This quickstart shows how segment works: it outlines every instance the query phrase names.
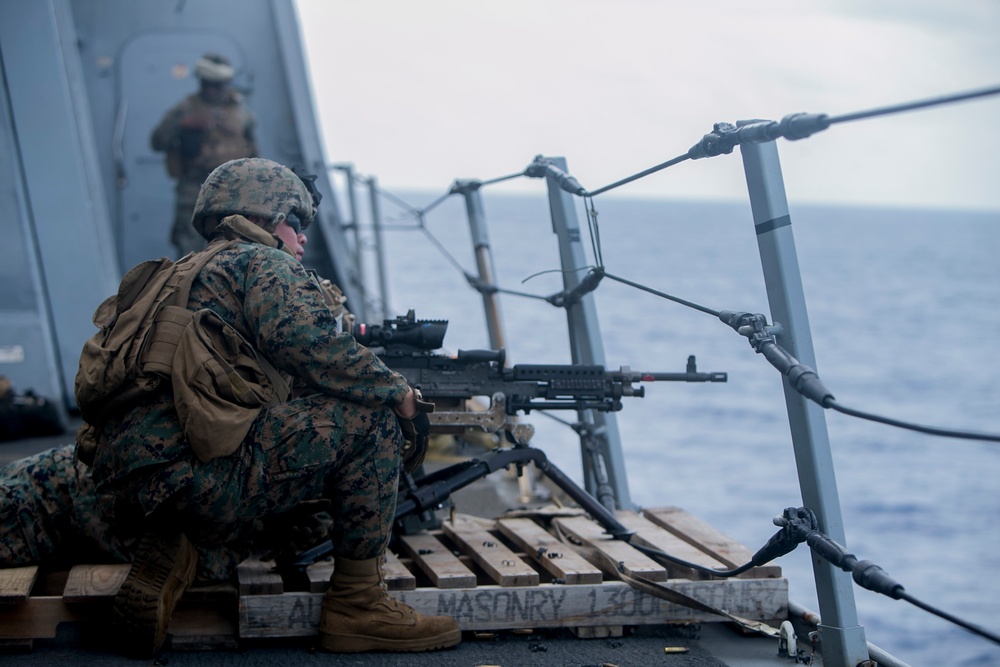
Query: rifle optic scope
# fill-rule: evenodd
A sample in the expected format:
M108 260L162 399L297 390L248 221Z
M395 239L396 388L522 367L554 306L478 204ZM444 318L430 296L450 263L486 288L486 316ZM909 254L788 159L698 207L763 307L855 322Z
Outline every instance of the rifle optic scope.
M442 347L448 324L448 320L417 320L412 309L404 316L399 316L392 320L385 320L382 325L375 324L357 323L352 328L352 335L357 342L368 347L383 347L404 346L424 350L435 350Z

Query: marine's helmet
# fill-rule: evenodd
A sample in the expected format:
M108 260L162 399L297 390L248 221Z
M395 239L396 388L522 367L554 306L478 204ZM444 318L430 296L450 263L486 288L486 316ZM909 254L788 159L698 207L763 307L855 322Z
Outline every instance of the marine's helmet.
M197 232L208 240L221 218L231 215L260 216L268 221L264 226L266 231L273 232L278 217L295 214L303 229L313 220L320 197L312 182L316 177L300 176L291 169L273 161L261 158L241 158L224 163L211 172L202 186L194 210L192 223Z
M235 73L230 61L226 58L218 54L210 53L206 53L197 62L195 66L195 73L197 77L203 81L210 83L224 83L230 81L233 77Z

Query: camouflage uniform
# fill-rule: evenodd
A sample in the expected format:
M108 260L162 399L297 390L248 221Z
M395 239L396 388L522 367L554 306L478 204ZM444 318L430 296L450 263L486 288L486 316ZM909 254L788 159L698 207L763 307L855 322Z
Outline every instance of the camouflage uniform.
M230 89L222 99L214 103L203 98L200 93L190 95L169 111L151 135L151 146L155 151L167 152L171 175L177 178L174 220L171 233L171 240L180 256L205 248L205 241L191 226L192 215L202 183L214 168L232 159L257 156L258 152L254 136L255 118L244 103L240 94ZM194 119L199 127L183 127L187 119Z
M75 459L74 445L70 444L45 451L0 467L0 566L17 566L55 562L68 564L70 558L77 562L127 561L128 550L126 545L115 533L99 512L95 489L88 467Z
M47 450L0 467L0 567L39 565L62 567L83 563L131 562L135 537L117 530L104 517L99 509L96 489L89 467L76 459L74 443ZM232 580L237 563L251 548L276 550L285 545L278 542L296 537L295 526L286 522L281 535L273 529L264 534L258 529L247 542L236 549L225 547L199 548L198 580L204 584ZM296 516L299 523L309 517Z
M102 509L121 526L137 526L146 519L177 522L196 545L220 544L249 535L254 519L287 511L302 501L325 498L332 502L334 555L365 560L383 552L390 533L396 495L401 435L391 407L401 402L409 390L404 378L383 365L374 354L340 332L319 286L293 257L277 249L249 241L221 252L208 262L192 286L188 309L209 308L219 314L276 367L310 389L311 394L262 411L235 453L203 462L196 458L184 437L169 388L155 394L120 419L111 420L104 427L93 468Z
M306 240L302 230L314 217L320 197L310 178L266 159L248 158L224 163L207 177L196 204L191 224L210 241L209 249L186 260L198 267L184 310L174 305L151 311L139 309L140 324L126 316L109 320L104 332L120 321L141 338L142 323L162 323L158 335L180 328L175 352L168 353L170 385L126 385L99 372L109 365L93 337L84 348L75 390L82 413L99 422L107 418L99 406L128 395L132 409L82 430L95 447L94 472L99 502L116 527L142 532L132 567L112 603L111 622L136 657L153 656L165 642L171 614L194 577L198 557L191 545L232 544L250 535L256 520L275 520L310 501L328 502L335 564L320 610L319 638L322 649L342 653L374 650L423 651L453 646L461 641L460 624L451 616L424 616L388 594L382 565L392 526L403 437L395 410L409 422L418 415L417 396L403 378L340 329L324 288L298 263ZM310 391L288 401L277 374L290 376ZM143 369L142 361L109 353L113 362L125 359L130 369ZM211 319L222 322L210 339L202 338ZM258 382L258 370L270 378L265 392ZM132 302L127 294L116 306ZM134 303L149 301L144 293Z

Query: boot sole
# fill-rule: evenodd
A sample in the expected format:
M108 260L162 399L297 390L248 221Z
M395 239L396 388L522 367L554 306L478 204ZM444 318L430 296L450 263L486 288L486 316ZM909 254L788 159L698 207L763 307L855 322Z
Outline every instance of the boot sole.
M354 653L378 651L385 652L417 652L437 650L452 647L461 642L461 629L455 629L435 636L413 639L397 640L373 637L364 635L336 634L321 634L320 639L321 647L326 651L336 653Z
M121 642L125 652L135 657L152 657L164 643L171 614L184 591L194 579L197 563L197 553L184 535L163 536L150 533L143 536L137 546L134 561L126 578L115 597L112 608L111 621L116 640Z

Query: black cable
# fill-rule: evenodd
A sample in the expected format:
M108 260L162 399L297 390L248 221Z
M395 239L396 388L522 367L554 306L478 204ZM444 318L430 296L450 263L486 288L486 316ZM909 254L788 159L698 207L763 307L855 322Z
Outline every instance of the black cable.
M499 293L546 301L550 298L549 297L512 290L493 285L486 284L477 277L470 274L466 274L467 281L474 289L482 294L486 294Z
M927 612L949 621L967 630L992 641L1000 645L1000 636L977 625L967 622L948 613L938 609L900 590L898 599L902 599Z
M684 154L638 173L613 183L593 191L586 192L585 195L592 197L652 174L685 161L689 158L688 154Z
M837 402L831 393L823 386L814 370L805 365L801 364L781 347L769 340L764 346L754 346L757 352L764 355L778 370L789 377L790 383L795 389L824 408L829 408L847 415L909 430L933 435L963 439L993 442L1000 442L1000 435L972 432L946 428L924 426L876 415L847 407ZM641 284L604 272L605 277L691 308L723 319L724 314L734 315L729 311L715 311L706 307L659 291ZM729 324L743 335L748 335L740 331L739 325L735 320Z
M438 248L439 252L458 270L464 275L468 277L470 275L456 258L450 254L440 241L432 234L428 228L421 226L421 229L434 246Z
M723 571L717 570L684 560L657 549L638 544L631 541L631 537L625 542L642 553L656 558L660 558L668 561L697 571L711 576L724 577L735 577L751 569L756 566L754 562L749 562L735 569Z
M785 525L782 532L788 531L787 538L791 540L804 541L811 547L813 553L852 575L853 580L861 587L897 600L904 600L927 612L940 617L1000 645L1000 636L934 607L906 593L904 587L880 567L871 561L858 559L843 547L823 533L819 531L813 513L806 508L787 508L783 518L775 519L776 524Z
M927 434L964 439L994 442L1000 442L1000 435L989 434L926 426L901 421L868 413L843 406L830 396L821 405L850 416Z
M724 571L717 570L684 560L657 549L633 542L634 533L629 535L624 541L637 550L656 559L662 559L711 576L722 577L733 577L771 561L794 550L799 544L807 543L815 554L852 575L853 579L859 586L894 599L902 599L927 612L949 621L967 630L996 643L1000 644L1000 636L981 627L936 608L906 593L903 587L878 566L870 561L861 561L819 530L815 514L807 508L785 508L782 516L775 519L775 523L782 527L754 556L751 561L735 569Z
M1000 86L943 96L924 100L900 104L825 118L829 124L852 121L924 108L993 95L1000 94Z
M449 192L442 195L435 200L430 204L421 209L421 214L425 214L438 206L451 197L452 193Z
M719 312L697 304L690 302L643 285L606 272L603 275L608 278L616 281L650 293L660 297L717 317L719 316Z
M418 208L411 205L400 197L385 189L379 186L375 186L375 191L381 197L403 209L410 215L419 218L445 201L454 193L450 191L440 196L431 203L422 208Z
M525 171L523 170L520 172L516 173L505 176L498 177L488 180L480 182L480 186L490 185L512 179L520 177L525 176Z

